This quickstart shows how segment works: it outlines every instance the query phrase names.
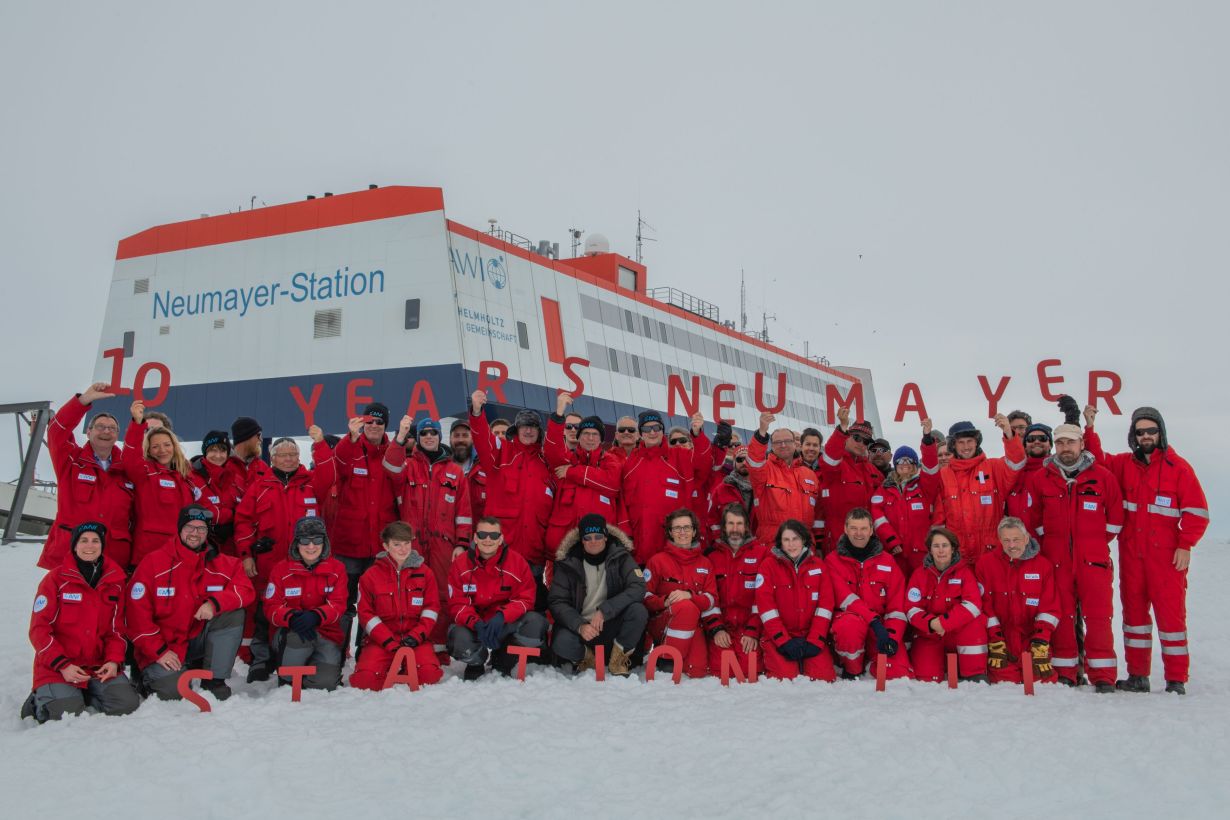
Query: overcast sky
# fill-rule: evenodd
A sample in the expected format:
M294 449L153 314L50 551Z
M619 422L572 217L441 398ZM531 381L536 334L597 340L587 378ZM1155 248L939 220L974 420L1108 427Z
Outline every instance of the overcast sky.
M1084 403L1088 370L1108 368L1123 375L1122 410L1153 404L1165 414L1175 449L1193 462L1211 499L1215 534L1230 534L1226 371L1230 168L1228 8L1225 3L624 3L206 3L6 3L0 6L0 76L4 77L0 214L9 345L0 400L63 399L90 382L117 240L154 225L327 191L345 192L373 183L441 186L450 218L481 229L490 216L521 235L566 243L570 226L606 234L615 250L632 256L637 208L657 230L645 253L650 283L680 287L721 305L724 318L738 318L739 270L747 270L752 324L766 311L774 342L872 370L882 415L889 422L904 382L917 382L937 423L970 417L991 432L977 375L1012 376L1002 409L1022 408L1053 424L1057 413L1039 397L1035 366L1043 358L1062 358L1065 386ZM1124 449L1127 421L1102 412L1100 428L1113 450ZM915 443L918 425L912 416L886 430L894 444ZM12 451L12 436L0 427L0 450Z

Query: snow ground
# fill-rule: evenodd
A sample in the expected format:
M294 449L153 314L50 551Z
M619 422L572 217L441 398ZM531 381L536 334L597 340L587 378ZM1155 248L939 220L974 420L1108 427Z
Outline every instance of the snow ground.
M467 685L451 673L442 684L418 691L308 693L295 705L288 690L231 680L237 696L202 715L189 704L149 701L130 717L83 716L41 726L16 717L30 684L29 608L40 573L34 564L39 548L26 544L0 551L0 777L8 817L42 817L66 812L94 817L452 817L794 817L828 815L925 818L930 817L1226 817L1230 791L1224 765L1230 757L1230 648L1219 606L1230 580L1230 553L1224 544L1204 543L1194 558L1189 599L1193 676L1186 699L1163 694L1100 696L1046 685L1031 699L1014 686L964 686L955 693L940 685L890 681L886 694L876 694L872 680L834 684L767 682L723 689L715 678L696 682L572 679L536 666L524 684L492 677ZM1160 658L1155 658L1154 690L1162 687Z

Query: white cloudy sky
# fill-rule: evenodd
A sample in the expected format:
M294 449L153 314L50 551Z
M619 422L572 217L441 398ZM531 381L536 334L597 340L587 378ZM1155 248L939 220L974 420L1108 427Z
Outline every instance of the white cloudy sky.
M658 230L646 253L651 281L702 294L735 318L740 267L749 274L751 312L777 314L769 333L784 345L871 368L886 421L904 382L917 381L937 421L986 416L976 375L1013 377L1003 403L1055 418L1039 397L1034 367L1041 358L1062 358L1067 385L1083 402L1089 369L1113 369L1123 375L1122 409L1153 403L1165 412L1176 449L1194 462L1210 496L1217 533L1230 533L1225 365L1230 169L1228 6L1218 3L457 3L122 3L65 2L0 6L0 76L4 76L0 212L9 348L0 400L62 399L90 380L116 240L155 224L246 207L251 196L274 205L314 192L356 190L369 183L441 185L450 217L481 228L492 215L518 234L566 242L567 227L605 232L615 249L631 255L637 208ZM1127 423L1103 413L1102 433L1120 450ZM895 444L916 438L911 422L887 429Z

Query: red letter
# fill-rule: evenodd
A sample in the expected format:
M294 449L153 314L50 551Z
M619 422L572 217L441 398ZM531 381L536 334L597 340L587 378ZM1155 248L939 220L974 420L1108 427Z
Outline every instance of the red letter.
M298 386L293 385L289 388L293 399L304 415L304 429L311 427L314 423L314 414L320 398L323 387L323 383L318 383L313 386L310 401L305 401L301 391Z
M984 395L988 400L988 418L994 418L997 414L999 400L1004 394L1010 380L1009 376L1002 377L996 391L992 394L987 376L979 375L978 379L982 388Z
M155 407L165 402L170 386L170 370L165 364L158 362L147 362L140 367L135 376L132 390L135 397L145 402L147 407ZM143 395L145 380L150 371L157 371L160 376L160 384L158 390L153 399L145 399Z
M586 359L578 357L566 357L563 363L563 369L566 376L573 382L573 388L567 391L572 394L574 399L579 397L584 394L584 381L574 372L573 367L578 365L585 367L590 367L590 361Z
M1119 375L1113 371L1093 370L1089 372L1089 404L1096 406L1098 398L1104 399L1110 412L1115 415L1121 415L1121 411L1114 398L1122 387L1122 381ZM1108 379L1111 383L1109 388L1105 390L1099 388L1098 383L1101 378Z
M680 651L675 647L664 644L654 647L646 661L646 681L651 681L655 679L657 660L664 656L672 659L673 663L672 679L674 684L679 684L681 681L683 661Z
M1047 359L1039 362L1037 366L1037 373L1039 382L1040 392L1043 399L1050 402L1057 402L1060 398L1061 394L1055 394L1050 391L1049 385L1053 383L1063 383L1063 376L1050 376L1046 375L1046 369L1053 367L1059 367L1062 363L1060 359Z
M747 655L749 663L748 672L746 676L738 661L736 653L731 649L726 649L721 652L720 659L720 681L722 686L728 686L730 675L733 674L738 683L757 682L757 653L753 652Z
M777 378L777 402L775 406L769 407L762 402L764 385L764 376L763 372L756 372L755 377L754 396L756 408L761 412L774 413L780 412L786 406L786 372L779 372Z
M724 393L732 392L736 389L735 385L727 383L722 383L715 386L713 393L713 408L712 419L716 422L720 422L725 421L731 424L735 424L735 419L731 418L723 418L722 413L723 409L736 407L734 399L726 399L722 398Z
M124 352L123 348L114 348L103 351L102 355L104 359L109 358L113 359L111 380L109 386L109 392L119 395L126 395L130 392L128 388L121 387L124 359Z
M683 382L679 375L673 373L668 375L668 392L667 415L679 415L690 416L699 412L699 397L700 377L695 375L691 377L691 398L684 391ZM684 414L676 413L676 396L684 405Z
M595 669L596 681L601 682L605 680L606 663L605 648L603 644L599 643L594 646L595 662Z
M836 414L838 407L849 407L853 405L855 420L864 420L864 408L862 388L861 382L856 382L851 385L848 395L843 400L836 385L832 383L825 383L827 421L828 425L834 425L836 420Z
M359 396L356 391L361 387L371 387L373 383L372 379L362 378L357 378L349 381L347 385L346 398L346 416L347 420L360 415L361 407L373 401L371 396Z
M316 674L317 670L317 666L282 666L276 671L280 677L290 677L292 681L292 702L300 702L302 689L303 677Z
M406 414L413 419L420 410L424 410L431 419L439 419L439 414L430 383L425 380L419 380L414 385Z
M517 680L524 682L528 659L531 657L538 657L541 653L541 648L521 646L513 644L509 644L505 650L509 654L517 656Z
M1022 657L1020 661L1025 695L1030 696L1034 695L1034 684L1033 669L1031 659Z
M203 697L191 689L191 681L196 680L213 680L212 671L198 669L196 670L187 670L182 672L177 682L177 690L181 697L196 706L202 712L211 712L211 706Z
M902 389L894 419L898 423L902 421L906 412L915 412L921 420L929 417L922 398L920 389L917 384L911 382L904 385Z
M400 647L395 655L382 687L384 689L389 689L400 682L408 684L412 692L418 691L419 687L416 662L413 649L409 647ZM400 671L404 662L406 669L404 674Z
M956 653L947 653L947 671L948 685L950 689L954 689L958 688L958 659Z
M884 692L886 688L886 667L887 657L882 653L877 653L875 670L876 682L876 692Z
M507 400L502 387L508 378L508 369L504 363L493 360L486 360L479 363L476 390L490 390L495 400L505 404ZM488 370L496 370L496 375L489 374Z

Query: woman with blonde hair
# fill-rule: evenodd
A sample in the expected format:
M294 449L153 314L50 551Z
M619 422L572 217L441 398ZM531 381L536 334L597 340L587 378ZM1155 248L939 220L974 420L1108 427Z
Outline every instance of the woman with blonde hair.
M191 468L176 435L164 427L158 419L146 418L143 401L135 401L131 407L132 421L126 433L121 465L133 488L135 501L131 566L135 567L146 555L162 546L168 540L177 536L179 510L194 502L195 494L190 476Z

